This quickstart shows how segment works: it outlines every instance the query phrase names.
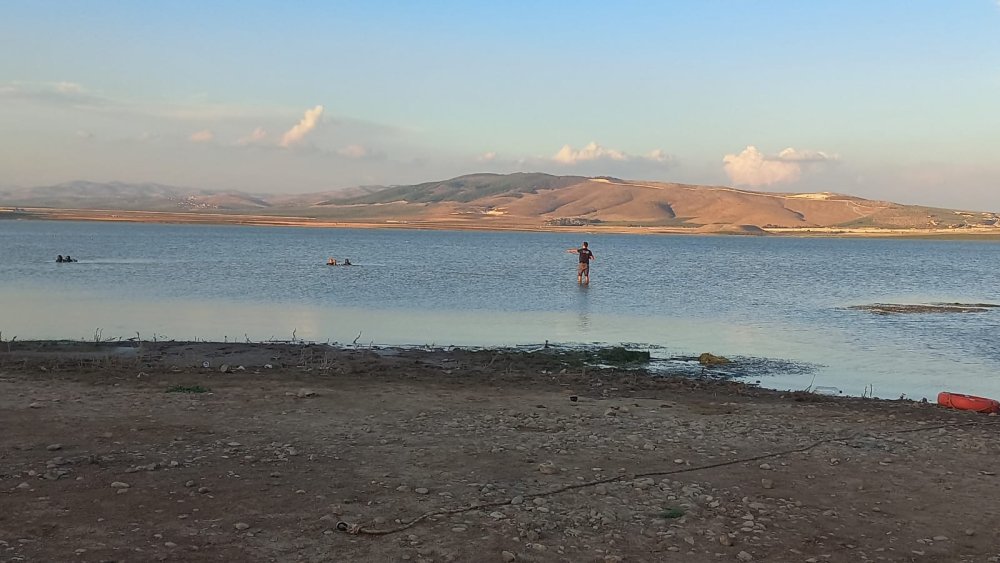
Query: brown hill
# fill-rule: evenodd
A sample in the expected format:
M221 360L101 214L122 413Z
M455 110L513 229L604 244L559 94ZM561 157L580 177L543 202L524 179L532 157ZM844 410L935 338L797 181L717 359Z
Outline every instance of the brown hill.
M367 186L302 195L251 195L235 191L215 192L150 184L136 184L77 182L32 189L0 191L0 206L245 214L322 221L366 223L405 223L480 228L604 225L610 227L659 227L699 232L760 233L762 229L947 229L977 227L1000 229L1000 219L995 213L971 212L897 204L832 193L767 193L724 187L624 180L608 177L556 176L538 173L474 174L441 181L405 186Z

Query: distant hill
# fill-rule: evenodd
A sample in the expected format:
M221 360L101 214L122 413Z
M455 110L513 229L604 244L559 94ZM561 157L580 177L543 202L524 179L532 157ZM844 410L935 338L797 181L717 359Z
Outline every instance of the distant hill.
M118 182L102 183L83 181L76 181L49 186L8 190L0 190L0 205L9 206L150 211L245 210L267 208L270 204L259 197L236 191L215 191L177 187L154 183L124 183Z
M839 228L950 229L1000 226L1000 217L993 213L960 211L886 202L833 193L769 193L724 187L624 180L608 177L557 176L539 173L473 174L442 181L400 186L365 186L300 195L252 195L236 191L221 192L148 183L142 184L75 182L37 188L0 190L0 206L7 207L227 213L306 218L321 221L380 223L409 223L476 228L545 227L601 225L617 227L673 228L701 232L757 234L776 229Z

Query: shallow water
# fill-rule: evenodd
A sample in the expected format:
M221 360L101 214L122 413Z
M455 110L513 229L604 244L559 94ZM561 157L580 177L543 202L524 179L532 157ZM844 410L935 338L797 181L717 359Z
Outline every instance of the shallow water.
M1000 350L994 337L1000 327L1000 312L879 316L845 307L876 302L1000 302L994 270L1000 259L1000 244L988 241L962 241L610 235L585 235L596 255L591 285L579 286L575 279L575 256L564 252L585 237L574 233L508 233L7 221L0 222L0 327L4 339L125 337L229 340L300 339L346 343L466 345L633 343L655 345L654 356L696 355L701 352L817 364L811 372L759 369L761 384L778 388L828 387L859 396L871 385L877 397L932 397L942 389L1000 397ZM350 258L355 267L327 267L326 257ZM70 253L79 263L55 264L55 255Z

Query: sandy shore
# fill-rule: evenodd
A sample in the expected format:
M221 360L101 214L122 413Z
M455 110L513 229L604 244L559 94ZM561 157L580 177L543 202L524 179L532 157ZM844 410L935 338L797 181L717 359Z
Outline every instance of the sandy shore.
M70 209L26 208L22 214L9 213L9 207L6 213L0 208L0 215L28 220L47 220L230 225L286 226L324 228L365 228L433 230L573 232L619 234L678 234L752 236L756 234L804 237L905 238L1000 239L1000 227L972 227L960 229L906 229L818 227L800 228L773 228L747 233L720 226L718 232L696 227L671 227L603 225L556 226L509 217L488 217L446 216L430 219L373 221L369 220L335 220L305 217L224 213L204 213Z
M579 562L648 561L1000 561L1000 510L996 505L1000 419L911 402L849 399L767 391L736 383L674 378L654 380L640 373L590 367L556 352L348 350L312 345L171 343L3 343L0 353L0 561L556 561Z

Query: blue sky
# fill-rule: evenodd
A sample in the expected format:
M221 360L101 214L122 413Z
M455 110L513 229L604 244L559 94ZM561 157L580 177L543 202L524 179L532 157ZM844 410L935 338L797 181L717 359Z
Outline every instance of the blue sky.
M474 172L537 171L738 186L770 191L835 191L895 201L1000 211L1000 4L995 0L908 1L506 2L64 2L7 0L0 9L0 185L31 186L79 179L159 182L208 188L300 193L363 184L420 182Z

